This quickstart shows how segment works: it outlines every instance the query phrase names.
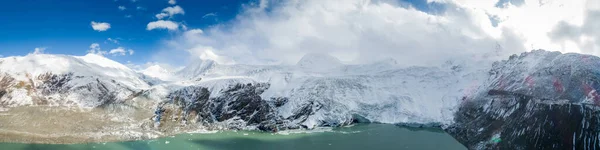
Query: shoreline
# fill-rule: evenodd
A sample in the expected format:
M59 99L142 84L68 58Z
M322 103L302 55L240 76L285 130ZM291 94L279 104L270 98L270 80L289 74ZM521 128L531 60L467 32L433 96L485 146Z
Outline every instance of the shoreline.
M156 139L184 134L210 134L229 131L236 132L240 131L245 132L260 132L285 135L300 133L327 132L337 128L345 128L363 124L386 124L373 122L367 123L354 123L347 126L337 127L318 127L314 129L303 129L287 130L274 133L257 130L244 130L226 129L215 127L211 128L197 125L185 125L175 122L165 122L159 129L152 126L154 122L150 119L152 116L151 110L141 109L112 109L94 108L87 110L78 108L43 106L25 106L23 107L5 108L0 113L0 143L31 144L50 144L54 145L69 144L81 144L136 141ZM434 127L411 127L398 124L388 124L413 130L437 130L437 132L444 132L443 129Z

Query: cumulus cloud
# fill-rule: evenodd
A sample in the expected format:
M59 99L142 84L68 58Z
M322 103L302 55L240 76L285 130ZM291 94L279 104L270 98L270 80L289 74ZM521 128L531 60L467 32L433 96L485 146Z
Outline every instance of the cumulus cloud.
M189 30L185 32L184 31L184 35L192 37L199 34L202 34L204 31L200 29L193 29Z
M555 30L556 26L563 24L575 25L579 26L582 25L585 19L586 7L589 11L589 7L595 5L591 3L599 3L597 0L581 0L577 1L567 0L513 0L491 1L467 0L455 0L457 4L462 6L476 8L484 11L486 15L490 16L490 20L495 20L498 24L497 28L506 28L520 34L523 38L524 46L528 49L543 49L560 51L565 52L570 52L587 53L586 51L576 46L571 42L560 43L555 40L549 34ZM502 7L497 7L498 2L502 4ZM600 5L596 4L597 8Z
M108 52L101 50L101 49L99 44L97 43L93 43L89 46L89 50L87 52L90 54L104 55Z
M449 59L501 57L517 52L526 51L519 33L504 27L493 27L485 11L453 3L448 3L446 12L435 15L398 4L392 1L349 0L342 3L331 1L314 0L278 2L264 0L257 4L247 8L232 22L207 28L200 34L183 33L178 39L170 42L177 49L183 49L197 57L216 59L225 62L252 64L279 63L294 64L303 56L308 53L328 53L346 62L355 63L365 63L393 57L401 64L408 65L422 65L439 64Z
M95 30L101 32L105 31L111 28L111 25L109 23L103 22L97 22L93 21L92 20L91 25L94 31Z
M166 17L172 17L177 14L185 14L184 10L179 6L171 6L173 7L168 7L163 9L161 13L155 15L156 18L161 19L165 18Z
M109 54L118 55L124 55L126 54L126 50L122 47L118 47L118 48L113 49L109 51Z
M164 17L170 16L166 13L158 13L160 14L156 14L155 17L159 19L166 18Z
M588 10L585 15L585 19L581 25L565 22L563 21L556 25L553 31L548 34L552 41L561 45L561 49L564 51L568 51L579 50L584 53L600 55L600 10Z
M176 0L169 0L168 3L172 5L176 4Z
M32 53L29 54L43 54L44 52L47 48L45 47L36 47L35 49L34 47L34 52Z
M159 20L157 21L151 22L147 24L147 30L162 29L173 30L177 30L179 28L179 24L176 23L172 21Z
M450 60L502 59L509 55L533 49L541 49L598 54L598 32L592 29L598 25L596 9L600 9L599 1L592 0L573 1L569 0L494 0L490 1L472 0L427 0L424 7L412 6L393 0L348 0L343 2L315 0L293 1L262 0L257 3L244 6L242 11L234 20L227 23L204 28L200 32L192 30L180 33L179 37L167 42L168 50L156 55L179 52L190 54L195 58L217 59L226 62L253 64L271 64L276 63L294 64L306 53L328 53L348 63L365 63L393 57L402 65L435 65Z
M108 41L116 44L119 44L119 41L116 39L111 38L107 38Z
M114 56L123 56L128 55L126 54L132 55L134 54L134 50L131 49L127 50L123 47L119 47L114 49L113 49L108 52L108 53L113 55Z
M214 17L218 15L215 13L210 13L203 15L203 17L201 18Z
M121 10L126 10L126 7L124 6L118 6L118 9Z

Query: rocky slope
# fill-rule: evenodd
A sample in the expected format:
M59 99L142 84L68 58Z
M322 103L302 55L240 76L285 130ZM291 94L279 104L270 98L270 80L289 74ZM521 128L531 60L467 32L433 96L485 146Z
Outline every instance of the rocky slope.
M446 129L454 137L470 149L591 149L600 148L600 128L598 128L600 107L600 96L596 91L600 86L600 58L593 56L577 54L563 54L556 52L534 51L529 53L511 56L509 60L494 63L488 82L473 97L466 97L455 115L455 122Z
M333 57L316 54L308 55L295 65L222 65L209 60L197 61L178 71L169 71L157 65L139 72L134 71L121 64L97 55L74 56L34 54L21 57L0 58L0 111L7 108L25 106L59 106L109 109L114 106L129 110L149 112L148 119L139 123L140 127L154 135L168 135L152 133L156 130L168 134L200 129L255 129L267 131L279 131L289 129L311 129L317 127L349 125L354 122L373 122L409 125L440 125L462 143L472 149L536 149L593 148L598 146L597 112L600 96L596 91L600 86L600 58L594 56L543 51L531 51L493 64L485 62L469 63L450 61L439 67L401 67L392 59L367 64L347 65Z
M165 83L171 86L176 85L181 86L173 89L178 89L188 86L196 86L208 88L211 98L222 97L224 93L220 92L236 84L269 84L259 96L265 101L269 103L273 100L284 98L288 101L277 108L271 107L276 115L291 121L290 128L298 126L309 129L321 126L338 126L347 124L359 118L364 121L386 123L421 124L444 124L452 121L452 114L464 92L474 90L476 83L483 79L486 71L475 69L460 69L466 64L454 64L450 62L442 67L415 67L403 68L398 66L394 60L387 60L361 65L344 65L334 58L315 54L311 54L302 59L296 66L263 66L241 65L220 65L210 61L204 61L189 66L176 74L180 74L184 82L177 82ZM317 63L330 63L321 65L322 69L309 69ZM201 69L190 69L190 66L197 66ZM309 115L297 115L302 111ZM167 93L155 97L166 97ZM299 117L303 119L287 119Z
M0 94L0 107L31 106L73 106L90 108L101 107L113 103L121 103L134 98L141 93L141 89L149 87L146 82L138 78L137 73L130 69L118 63L100 56L91 54L81 57L58 55L32 54L22 57L8 57L0 59Z

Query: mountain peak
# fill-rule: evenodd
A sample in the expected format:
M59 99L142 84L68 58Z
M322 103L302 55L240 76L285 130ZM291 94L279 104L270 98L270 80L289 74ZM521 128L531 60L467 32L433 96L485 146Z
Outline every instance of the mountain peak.
M177 75L181 77L188 78L195 78L202 75L207 71L211 69L218 64L218 63L213 60L209 59L196 59L187 65L181 70L177 72Z
M341 61L335 57L332 56L328 54L322 53L308 53L300 59L300 61L296 65L302 68L310 69L318 71L321 70L325 70L335 68L343 65Z
M84 56L76 56L76 58L79 58L84 61L88 63L97 65L103 67L110 68L114 68L123 70L132 71L130 68L120 63L113 60L107 58L101 55L93 54L92 55L91 53Z
M153 64L155 65L150 66L145 69L139 72L147 76L159 79L165 81L170 81L168 80L172 79L172 72L157 64Z

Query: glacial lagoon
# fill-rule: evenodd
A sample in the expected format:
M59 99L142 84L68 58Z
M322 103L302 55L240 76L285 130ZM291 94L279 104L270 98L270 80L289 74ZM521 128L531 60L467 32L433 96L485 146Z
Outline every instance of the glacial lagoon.
M49 150L91 150L95 149L128 150L164 150L168 149L189 150L239 150L243 149L264 150L347 150L351 149L364 150L396 150L400 149L415 150L465 150L466 148L449 135L441 130L437 129L409 128L386 124L358 124L350 127L330 128L324 128L311 131L289 131L277 133L270 133L254 131L220 131L212 133L189 133L149 140L118 142L75 144L38 144L4 143L0 143L0 149L13 150L36 150L40 149Z

